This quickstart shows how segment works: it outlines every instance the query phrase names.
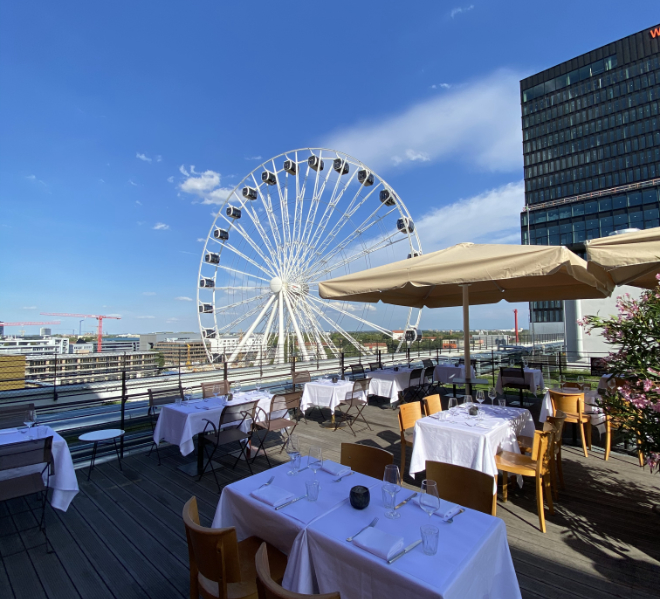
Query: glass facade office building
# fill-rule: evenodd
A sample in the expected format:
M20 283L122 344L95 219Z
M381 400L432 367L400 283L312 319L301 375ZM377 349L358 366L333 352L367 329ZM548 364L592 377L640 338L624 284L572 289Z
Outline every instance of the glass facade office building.
M565 245L578 253L584 252L584 242L626 228L641 229L660 226L660 28L654 27L614 42L522 80L521 85L525 194L525 209L521 215L521 238L523 244ZM562 309L551 302L539 302L532 306L532 317L534 322L559 322L563 320Z

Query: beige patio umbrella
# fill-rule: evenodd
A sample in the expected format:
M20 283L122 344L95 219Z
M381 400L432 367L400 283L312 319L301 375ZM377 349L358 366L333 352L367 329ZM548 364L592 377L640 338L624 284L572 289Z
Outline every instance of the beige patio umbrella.
M437 308L463 305L465 363L468 379L470 371L469 328L469 305L496 303L504 299L510 302L604 298L610 295L615 284L603 271L594 273L588 271L586 262L563 246L529 246L461 243L447 249L325 281L318 285L321 298L374 303L380 301L401 306Z
M650 229L628 233L614 235L589 241L586 246L589 263L589 271L594 272L598 269L593 266L597 265L605 269L617 285L628 285L650 289L654 288L658 283L655 276L660 270L660 226Z

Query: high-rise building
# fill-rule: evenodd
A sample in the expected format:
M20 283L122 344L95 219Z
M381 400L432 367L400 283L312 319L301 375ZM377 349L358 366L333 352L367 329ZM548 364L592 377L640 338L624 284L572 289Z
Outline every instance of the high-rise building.
M660 27L653 27L584 54L522 80L520 84L522 115L525 193L525 209L521 215L522 244L565 245L580 254L584 252L584 242L627 228L641 229L660 226L660 113ZM546 323L561 323L564 319L562 302L534 302L531 307L531 320L545 333Z

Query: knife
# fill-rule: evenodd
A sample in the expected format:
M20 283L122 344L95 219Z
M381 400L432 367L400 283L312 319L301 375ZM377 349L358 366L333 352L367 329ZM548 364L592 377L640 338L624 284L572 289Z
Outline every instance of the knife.
M276 511L281 509L300 500L304 499L308 496L307 495L303 495L287 502L276 507L275 508Z
M407 498L398 504L394 507L395 510L400 508L403 506L415 497L416 497L417 493L418 492L415 492L412 494Z
M414 542L393 557L386 563L390 564L393 563L404 555L406 554L422 543L422 539L418 539L418 540Z

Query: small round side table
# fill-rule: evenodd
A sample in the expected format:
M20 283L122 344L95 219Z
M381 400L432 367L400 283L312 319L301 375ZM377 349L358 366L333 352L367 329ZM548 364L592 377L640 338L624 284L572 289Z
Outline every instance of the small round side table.
M126 431L119 429L104 429L83 434L79 436L79 441L89 442L93 442L93 448L87 480L90 480L92 470L95 464L97 449L99 443L113 443L116 454L117 454L120 470L122 470L120 454L117 445L116 440L124 435Z

